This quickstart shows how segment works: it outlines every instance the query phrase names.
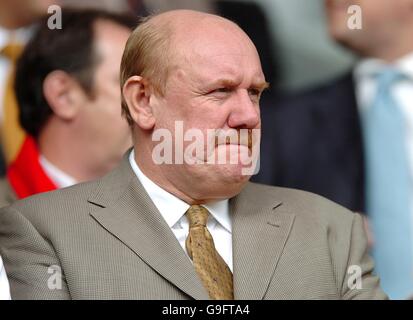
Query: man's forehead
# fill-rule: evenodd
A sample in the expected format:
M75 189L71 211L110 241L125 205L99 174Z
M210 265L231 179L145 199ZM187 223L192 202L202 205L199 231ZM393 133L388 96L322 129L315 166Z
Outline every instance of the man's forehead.
M233 22L225 18L216 15L188 10L174 10L159 15L152 18L150 23L156 28L163 30L167 29L170 33L170 42L172 47L178 46L180 50L184 49L185 44L190 47L196 45L201 45L223 42L225 43L232 39L238 42L246 42L251 41L240 27Z
M262 74L259 56L254 45L247 35L234 23L224 18L214 15L186 10L175 10L155 17L153 22L158 25L163 27L167 26L171 32L171 36L169 40L171 64L173 69L183 70L187 73L207 76L211 78L216 78L215 74L226 74L230 76L237 74L237 69L242 68L248 68L250 73Z
M245 79L257 79L257 81L264 81L264 77L259 57L255 50L228 50L228 47L221 50L219 46L211 46L205 47L203 51L201 46L198 50L195 46L189 47L187 51L180 51L175 58L175 66L174 70L180 71L182 77L192 81L210 83L218 79L224 78L236 82L241 82Z
M246 82L255 85L260 86L260 84L265 83L265 78L259 61L255 63L244 62L247 60L238 60L231 56L226 56L226 61L222 59L216 59L192 60L191 63L183 63L177 66L175 76L178 81L198 87L206 87L219 85L236 87Z
M206 18L190 27L188 31L188 26L182 25L176 29L171 40L176 45L180 46L187 45L194 50L201 46L201 50L207 50L208 48L213 46L215 51L216 50L221 47L221 50L231 48L239 48L246 45L250 45L253 43L246 34L235 24L227 20L223 20L212 18Z
M255 47L251 40L245 35L240 32L233 32L223 29L212 29L207 32L199 32L195 31L177 36L172 43L172 49L178 57L184 59L184 64L194 64L196 63L211 66L217 64L231 66L235 63L239 63L244 60L254 61L259 64L259 58Z

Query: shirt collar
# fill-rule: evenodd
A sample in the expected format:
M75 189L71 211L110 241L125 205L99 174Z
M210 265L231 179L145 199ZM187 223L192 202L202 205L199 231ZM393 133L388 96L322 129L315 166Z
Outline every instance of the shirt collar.
M231 233L232 231L232 227L231 220L229 212L229 203L228 199L224 199L226 200L222 200L208 203L204 205L215 219L221 224L221 226Z
M140 169L135 160L135 153L133 149L129 156L129 160L131 167L147 193L170 228L171 228L179 222L189 208L190 205L160 187L147 177ZM231 233L231 221L229 213L229 203L228 198L224 200L216 201L203 205L220 224Z
M412 53L408 55L397 61L397 65L399 69L403 71L403 72L409 79L413 79L413 53Z
M355 73L356 77L361 78L370 77L389 65L389 64L382 60L374 58L367 58L362 60L355 66ZM413 53L410 53L392 63L391 65L402 73L409 78L413 80Z
M55 166L51 163L42 155L39 156L39 161L42 167L46 174L55 184L58 188L63 188L71 186L77 183L77 181L72 177L67 174Z

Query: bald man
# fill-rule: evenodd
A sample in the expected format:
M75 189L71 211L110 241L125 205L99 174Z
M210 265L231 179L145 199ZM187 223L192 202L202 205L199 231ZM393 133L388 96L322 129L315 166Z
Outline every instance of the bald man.
M386 299L373 273L373 262L366 254L366 241L360 216L314 194L248 183L249 179L256 168L261 126L259 103L261 93L267 86L256 49L244 32L232 22L217 16L191 11L172 11L145 20L132 34L126 46L121 66L122 109L133 133L134 147L125 156L122 164L102 179L20 201L0 211L0 247L9 275L12 298L17 299L359 299Z

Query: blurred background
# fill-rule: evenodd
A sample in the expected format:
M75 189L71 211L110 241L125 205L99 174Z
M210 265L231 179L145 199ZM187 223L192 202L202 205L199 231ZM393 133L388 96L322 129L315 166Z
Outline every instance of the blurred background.
M272 55L265 71L267 75L277 76L277 82L272 84L286 91L298 91L319 85L351 69L355 61L354 55L349 51L339 46L330 38L326 26L326 15L323 0L221 0L104 0L100 1L68 0L61 0L62 5L70 6L106 8L110 10L121 11L132 10L141 14L154 13L183 8L219 13L230 17L247 30L255 42L266 48L261 54ZM272 53L266 53L269 49Z

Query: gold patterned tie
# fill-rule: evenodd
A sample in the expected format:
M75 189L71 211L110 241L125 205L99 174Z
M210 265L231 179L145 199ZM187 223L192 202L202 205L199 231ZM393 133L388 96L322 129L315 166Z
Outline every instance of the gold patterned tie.
M3 108L3 116L4 114L3 123L0 125L1 129L0 138L7 164L11 163L15 158L20 149L25 137L24 131L20 125L18 112L18 108L13 85L14 83L15 67L16 62L23 48L21 45L15 44L8 44L0 53L9 59L11 67L6 85Z
M199 276L211 299L218 300L233 300L233 276L231 271L215 248L213 239L206 226L209 214L207 209L198 205L192 205L186 213L189 223L189 234L186 240L186 248L188 253Z

